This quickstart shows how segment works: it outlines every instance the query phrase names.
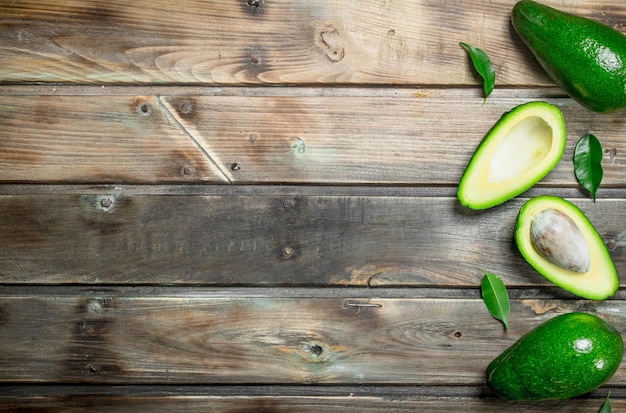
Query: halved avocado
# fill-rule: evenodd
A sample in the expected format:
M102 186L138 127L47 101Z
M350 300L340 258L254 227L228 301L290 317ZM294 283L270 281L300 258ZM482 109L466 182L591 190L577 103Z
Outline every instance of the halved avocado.
M520 105L505 113L501 117L485 136L472 157L461 179L457 193L460 203L474 210L486 209L500 204L521 194L546 176L562 158L566 143L566 129L563 115L559 108L546 102L535 101Z
M545 195L533 198L526 202L521 208L516 221L515 238L518 247L523 257L543 276L558 286L578 296L593 300L602 300L615 294L619 286L619 280L616 268L605 244L593 225L578 207L566 200L555 196ZM567 269L562 266L550 261L533 242L531 232L532 224L546 211L566 216L578 229L583 238L588 250L588 268L576 270Z

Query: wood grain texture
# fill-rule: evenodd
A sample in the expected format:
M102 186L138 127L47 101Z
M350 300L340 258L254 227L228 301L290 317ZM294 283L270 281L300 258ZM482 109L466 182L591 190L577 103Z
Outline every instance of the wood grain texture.
M369 1L354 0L339 2L328 0L312 2L274 1L198 1L172 2L161 0L127 2L119 0L109 2L68 0L53 2L40 0L3 3L0 9L0 82L156 83L219 84L386 84L477 85L480 81L472 72L467 54L458 45L462 40L488 51L496 68L499 85L543 85L552 84L516 36L508 21L515 0L501 0L488 2L462 1ZM619 28L626 17L626 8L621 0L612 0L584 7L580 4L546 0L548 4L596 19Z
M5 412L314 412L597 412L610 390L614 412L626 409L626 371L623 365L603 387L574 400L542 403L508 402L497 397L485 386L484 369L494 357L541 322L564 312L586 311L600 315L626 334L626 161L626 124L621 113L595 115L570 99L552 83L514 32L508 20L515 1L363 0L297 2L286 0L170 1L20 0L0 2L0 411ZM562 162L543 180L523 196L491 210L476 213L461 207L454 195L463 170L482 137L504 112L531 99L558 104L565 116L569 140ZM613 298L600 302L579 299L541 278L521 257L513 241L514 221L524 200L539 194L561 195L579 205L598 229L622 277L622 288ZM571 160L576 140L590 132L602 141L604 178L595 203L578 187ZM479 295L483 268L504 279L512 299L509 331L489 315ZM625 33L626 6L622 0L598 2L544 0L545 4L599 20ZM489 54L497 72L496 89L483 105L482 86L460 41L480 47Z
M0 195L0 279L1 283L181 284L306 286L311 285L394 285L474 287L479 284L483 267L500 275L509 286L551 285L522 259L513 241L515 218L525 199L520 198L492 210L478 213L462 208L454 197L340 196L325 195L297 196L243 195L237 196L203 195L126 195L123 191L107 189L100 193L81 195ZM605 199L595 203L583 198L571 200L585 212L607 244L619 273L626 272L624 237L626 233L626 205L623 199Z
M188 413L202 411L209 411L217 413L292 413L296 411L304 413L344 412L351 413L375 413L386 411L394 413L439 412L498 413L502 412L565 413L597 413L603 402L602 398L580 399L573 401L528 402L512 402L490 397L456 397L416 396L410 393L410 388L405 394L388 396L374 395L369 394L361 386L346 390L345 395L337 396L309 395L305 394L298 396L269 396L247 395L242 390L240 396L206 396L212 389L208 387L205 393L191 396L169 395L118 395L104 396L100 394L67 395L63 389L55 396L28 397L17 399L0 396L0 408L4 412L26 412L49 413L72 412L78 409L85 412L127 413L130 409L137 413L151 413L157 411ZM612 403L613 412L619 412L626 408L626 404L623 400L613 398Z
M0 96L0 182L113 183L254 183L436 185L457 185L469 160L482 138L504 112L538 97L495 97L483 106L481 97L460 91L440 94L424 90L421 94L368 96L365 89L353 90L355 96L116 96ZM574 147L580 136L592 131L600 140L604 149L602 188L625 187L626 167L621 155L626 152L626 124L621 113L595 114L566 98L545 97L541 99L558 105L564 113L569 136L566 151L561 162L539 185L577 187L572 161Z
M161 109L158 98L147 96L110 97L106 98L73 96L62 99L48 96L35 97L0 97L0 180L6 182L52 182L56 181L77 182L183 182L194 179L199 175L214 182L226 182L226 178L187 135Z
M350 299L350 290L337 297L222 297L218 291L212 295L176 296L131 296L112 292L102 294L53 296L13 295L0 297L2 320L0 324L1 382L153 384L211 383L218 384L377 384L484 386L484 371L489 362L521 336L542 322L560 313L575 311L593 312L611 323L623 334L626 325L623 299L592 303L585 300L512 300L511 326L507 331L489 315L481 299L430 299L392 298ZM606 385L623 387L626 383L626 371L620 368Z

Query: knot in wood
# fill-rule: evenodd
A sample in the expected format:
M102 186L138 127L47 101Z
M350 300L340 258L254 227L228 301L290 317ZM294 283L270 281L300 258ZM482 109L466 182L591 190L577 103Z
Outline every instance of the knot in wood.
M329 60L335 63L341 61L345 56L345 51L342 39L338 30L338 29L331 25L327 25L321 28L320 27L316 41L317 45L321 48Z

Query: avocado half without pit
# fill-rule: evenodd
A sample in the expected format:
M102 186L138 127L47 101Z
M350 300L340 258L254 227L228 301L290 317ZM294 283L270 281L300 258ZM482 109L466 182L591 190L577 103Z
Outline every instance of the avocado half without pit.
M615 294L619 286L619 278L616 268L604 242L590 221L578 207L566 200L555 196L546 195L532 198L523 205L518 214L515 230L515 239L522 256L544 277L558 286L580 297L595 300L603 300Z
M464 206L477 210L486 209L500 204L521 194L545 177L562 158L566 143L566 129L563 115L559 108L546 102L536 101L520 105L505 113L487 133L474 153L461 179L458 190L458 199Z

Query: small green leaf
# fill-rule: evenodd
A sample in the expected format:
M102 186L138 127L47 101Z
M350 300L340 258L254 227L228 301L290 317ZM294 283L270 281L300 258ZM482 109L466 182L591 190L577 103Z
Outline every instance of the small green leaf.
M598 139L593 134L585 134L578 142L575 148L574 155L574 161L575 175L581 186L591 193L595 202L597 190L602 180L603 175L603 171L601 163L603 155L602 146Z
M468 51L474 67L484 80L484 91L485 95L484 102L494 89L495 85L496 74L490 59L484 51L480 49L463 42L459 44Z
M610 392L609 392L603 404L599 413L611 413L611 405L609 397L610 397Z
M507 289L504 283L497 275L489 273L483 270L484 274L485 274L481 282L481 291L483 300L488 310L492 316L503 323L506 329L509 329L508 320L510 312L510 303Z

